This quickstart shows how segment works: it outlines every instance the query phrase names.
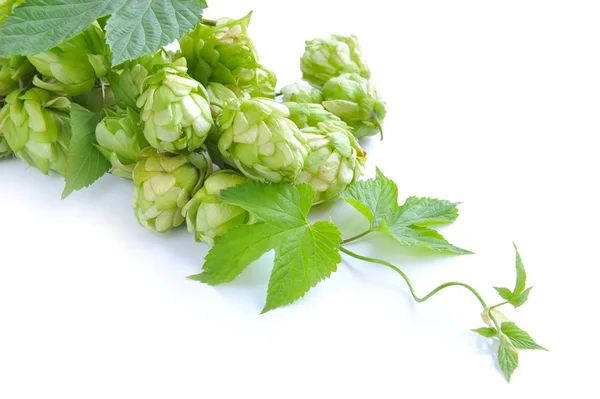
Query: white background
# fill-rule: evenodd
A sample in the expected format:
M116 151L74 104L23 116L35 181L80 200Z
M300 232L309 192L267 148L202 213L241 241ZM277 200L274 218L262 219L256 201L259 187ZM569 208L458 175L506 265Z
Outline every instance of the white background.
M252 33L265 65L277 71L281 85L300 78L298 62L306 39L337 33L357 33L388 109L385 141L365 139L371 176L376 164L399 185L401 198L412 195L437 197L462 202L458 222L441 230L452 243L477 252L469 256L436 256L405 251L376 236L352 247L355 251L392 260L410 274L420 295L444 281L461 280L476 286L490 303L497 301L492 286L514 285L513 240L519 245L533 289L528 304L508 314L550 352L524 352L510 386L496 367L488 343L468 330L482 325L477 301L462 289L449 289L425 304L413 304L400 277L385 268L346 258L336 273L294 305L259 316L264 302L271 259L268 255L231 284L216 289L184 278L199 272L208 247L195 243L185 229L162 236L139 227L130 208L131 183L108 175L92 187L60 201L63 184L58 176L47 177L16 159L0 163L0 398L331 398L464 397L540 397L549 394L580 398L595 397L598 366L597 333L598 221L598 136L600 132L600 12L596 1L316 1L211 0L207 17L241 16L253 8ZM363 221L351 208L340 204L321 211L341 224L346 237L361 230Z

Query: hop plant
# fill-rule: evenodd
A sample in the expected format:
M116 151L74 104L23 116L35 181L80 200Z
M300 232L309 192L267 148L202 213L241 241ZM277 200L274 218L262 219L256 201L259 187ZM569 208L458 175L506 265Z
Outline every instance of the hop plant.
M136 104L142 92L142 84L151 72L157 67L173 62L173 57L169 53L162 49L153 54L148 54L131 61L127 61L118 67L111 70L107 76L107 79L114 93L117 102L123 108L129 107L139 112L140 110Z
M47 79L34 78L34 84L41 88L52 91L58 94L76 96L90 91L98 78L104 77L110 69L109 52L105 40L103 31L97 23L94 23L83 32L69 40L45 52L32 56L28 56L29 60L41 74L47 77Z
M58 96L40 88L34 88L26 91L21 89L13 91L5 100L6 104L0 112L0 129L13 152L30 165L37 168L46 175L51 169L63 175L66 173L67 151L71 135L69 112L70 102L67 98Z
M349 130L335 125L327 125L320 122L317 127L308 127L301 130L306 138L310 151L303 168L294 183L309 183L318 191L313 203L317 204L335 198L351 183L355 181L364 174L364 167L366 160L366 155L355 138Z
M323 100L322 94L320 90L310 86L303 84L298 83L294 83L283 87L280 92L283 94L283 101L286 102L307 103L308 104L314 103L315 104L320 104Z
M189 61L190 75L203 84L213 82L235 86L255 97L275 97L276 75L260 64L256 49L248 34L248 27L252 13L240 19L224 18L217 20L215 26L199 24L195 30L185 35L180 41L180 45L183 56Z
M322 90L324 98L323 104L324 108L341 118L345 122L354 129L353 134L358 138L380 134L383 139L383 133L381 124L386 116L386 109L385 104L380 98L373 84L368 80L355 73L350 74L345 74L331 79L324 85Z
M35 69L27 59L26 57L20 56L4 56L0 55L0 96L6 96L14 90L24 86L30 83L32 78L35 73Z
M184 207L195 193L202 185L212 170L212 163L206 151L194 152L186 155L180 154L159 153L156 149L148 148L142 152L140 160L133 170L133 181L135 186L133 198L133 207L137 218L141 225L148 229L159 232L166 232L173 228L181 225L185 219L182 212Z
M139 159L142 150L149 145L143 134L143 130L139 125L139 115L128 107L127 110L114 111L106 110L107 115L97 126L95 131L98 148L107 160L111 162L113 168L112 174L129 179L132 179L132 172Z
M188 76L185 58L180 58L172 63L166 65L146 78L142 86L143 93L137 101L137 106L142 109L141 118L144 122L144 134L150 145L158 149L174 152L182 150L194 151L200 147L204 142L213 125L207 92L201 84Z
M308 127L316 127L321 123L328 125L335 125L343 129L350 129L350 127L338 117L325 109L321 104L312 104L291 102L287 102L283 104L289 109L290 113L289 118L301 129Z
M370 78L370 71L363 58L357 38L353 36L332 35L330 39L315 39L307 41L305 51L301 59L301 68L303 75L303 79L316 87L321 87L330 79L346 73L356 73L363 77Z
M229 103L220 118L222 133L218 143L219 150L226 162L237 168L246 176L254 180L266 182L288 182L293 181L302 169L307 152L306 141L299 129L289 118L289 109L273 100L262 98L242 100L234 103Z
M220 191L248 181L247 178L232 170L220 170L207 178L203 186L193 197L183 209L183 213L186 217L188 232L195 232L196 240L205 242L214 246L214 238L220 236L236 226L252 222L253 220L247 211L236 206L226 204L220 200L219 195Z

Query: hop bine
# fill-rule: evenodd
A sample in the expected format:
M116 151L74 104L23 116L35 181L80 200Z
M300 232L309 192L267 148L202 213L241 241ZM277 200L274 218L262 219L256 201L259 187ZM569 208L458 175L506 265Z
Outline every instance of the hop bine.
M180 58L172 63L164 66L147 77L142 85L143 94L137 99L137 106L142 109L141 118L144 122L144 134L150 145L158 149L174 152L184 150L193 151L199 148L204 142L213 126L213 122L207 92L201 84L187 75L186 59Z
M366 78L370 78L370 72L368 67L361 54L360 46L356 37L352 36L332 35L330 39L315 39L307 41L305 51L301 59L301 68L303 75L303 79L316 87L321 87L330 79L346 73L355 73Z
M22 89L13 91L5 100L6 104L0 112L0 130L13 152L30 165L37 168L46 175L51 169L63 175L66 174L67 152L71 136L70 119L68 111L70 106L70 101L65 97L61 97L40 88L34 88L26 91Z
M353 134L358 138L380 134L383 140L382 123L386 115L386 109L385 104L380 98L373 84L368 80L355 73L350 74L345 74L331 79L324 85L322 90L324 98L323 104L324 108L341 118L345 122L354 129Z
M264 98L242 100L228 104L220 118L222 133L218 143L219 150L226 162L240 170L244 175L254 180L266 182L292 182L301 171L308 152L306 140L296 125L288 118L289 112L287 107L272 100Z
M253 222L253 218L242 208L224 203L220 200L219 195L220 191L248 181L247 178L232 170L220 170L207 178L203 186L193 197L184 208L183 212L186 218L189 233L194 231L197 241L204 241L210 245L214 245L214 239L224 234L234 227L239 225Z
M212 170L212 163L207 153L203 150L187 154L179 154L159 153L156 149L148 148L142 152L140 160L133 170L134 193L133 200L133 207L137 218L141 225L148 229L159 232L166 232L181 225L185 219L182 212L183 208L202 185Z
M309 127L302 129L302 133L306 137L310 152L305 162L303 170L296 179L294 183L307 183L312 185L317 192L314 202L316 204L336 198L349 184L358 180L364 173L364 167L366 160L366 155L353 135L348 129L335 125L320 123L315 127Z
M129 107L127 110L114 111L106 110L107 116L97 125L95 133L98 145L97 147L107 160L111 162L113 168L112 174L132 180L132 172L139 159L142 150L149 145L143 134L143 130L139 125L139 115Z
M108 72L110 68L108 45L106 45L103 31L97 23L93 23L90 27L71 39L45 52L32 56L28 56L29 60L45 78L34 77L34 84L39 87L56 93L60 95L66 95L77 96L90 91L93 87L97 78L103 78Z

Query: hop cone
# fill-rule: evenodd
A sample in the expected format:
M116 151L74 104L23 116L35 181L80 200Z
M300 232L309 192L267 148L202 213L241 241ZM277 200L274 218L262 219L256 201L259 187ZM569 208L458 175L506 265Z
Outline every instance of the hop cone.
M105 77L110 68L108 47L105 43L104 33L98 24L94 23L80 34L65 42L45 52L32 56L28 56L29 61L33 64L38 71L49 79L42 80L37 77L33 80L36 86L64 95L76 96L90 91L94 85L97 78Z
M290 113L289 118L301 129L308 127L316 127L321 123L328 125L335 125L343 129L350 129L345 122L343 122L340 118L328 111L321 104L311 104L291 102L288 102L283 104L289 109Z
M0 159L6 157L8 157L12 155L12 151L8 145L8 143L6 139L1 135L0 136Z
M20 56L4 56L0 55L0 96L6 96L20 87L20 83L24 86L31 82L31 79L35 73L35 69L27 59L26 57Z
M0 129L9 145L16 155L32 166L47 174L50 169L64 175L66 171L67 152L71 135L69 112L70 101L64 97L60 97L40 88L34 88L27 91L23 90L15 90L5 99L6 104L0 112Z
M307 103L308 104L314 103L315 104L320 104L323 100L322 94L320 90L300 83L296 83L285 86L280 90L283 95L283 101L286 102Z
M303 79L316 87L321 87L330 79L341 75L345 73L356 73L366 78L370 77L370 72L365 62L362 57L360 47L355 36L332 35L330 39L316 39L307 41L306 44L305 52L301 59L301 68L303 75Z
M226 86L222 84L218 83L208 83L206 86L206 90L208 94L209 101L212 115L215 120L222 114L223 110L228 103L239 99L235 92Z
M301 170L307 153L307 149L304 137L295 124L288 118L289 114L287 107L272 100L263 98L245 100L228 104L220 118L220 125L222 129L222 134L219 140L218 147L226 162L237 168L245 175L254 180L269 182L293 181Z
M364 172L364 167L366 160L366 154L362 149L355 138L349 130L337 126L321 123L316 127L308 127L301 130L307 140L310 151L302 171L296 179L294 183L309 183L316 189L317 193L314 203L320 203L335 198L351 183L357 180Z
M203 84L210 82L215 82L227 85L234 85L247 92L254 97L267 97L274 98L275 94L276 77L274 73L261 66L255 47L248 35L248 27L252 12L240 19L223 18L216 21L216 26L209 26L201 24L193 31L185 35L180 41L180 45L182 53L189 63L190 75Z
M207 153L203 151L184 155L178 155L158 152L154 149L149 148L142 152L141 158L135 167L133 173L134 188L133 205L136 216L141 225L151 230L165 232L182 224L185 219L181 211L195 192L200 188L212 169L212 163Z
M325 101L323 103L324 108L341 118L345 122L354 129L353 134L358 138L379 134L383 135L381 125L386 115L386 110L385 103L380 99L376 90L370 81L357 74L346 74L331 79L324 85L322 90Z
M232 170L220 170L207 178L203 186L193 197L184 208L183 212L186 217L189 232L195 232L197 241L204 241L213 246L215 238L225 233L235 226L251 222L252 219L248 212L241 208L232 205L226 204L220 200L219 195L220 191L248 181L247 178Z
M143 134L143 131L139 125L139 115L129 107L126 111L121 111L115 112L107 110L107 115L97 126L95 131L98 148L105 158L111 162L113 168L112 174L129 179L132 179L132 172L139 159L141 153L143 149L149 146Z
M137 106L142 109L141 118L145 123L144 128L144 134L150 145L158 149L173 152L183 150L193 151L199 148L204 142L213 125L213 121L206 91L202 85L187 75L186 61L183 57L147 76L142 86L143 93L137 101Z
M107 76L107 79L114 93L118 105L122 108L131 108L139 112L140 110L136 104L141 94L143 82L153 70L159 66L173 62L171 55L162 49L153 54L148 54L131 61L127 61L118 67L111 70Z

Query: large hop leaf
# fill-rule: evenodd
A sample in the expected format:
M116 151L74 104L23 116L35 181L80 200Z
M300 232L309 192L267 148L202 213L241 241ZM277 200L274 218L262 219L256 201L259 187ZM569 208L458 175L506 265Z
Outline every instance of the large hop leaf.
M148 54L134 60L128 61L112 69L107 76L110 86L113 90L118 105L122 108L131 108L140 112L136 104L142 92L142 84L151 72L155 69L165 64L171 63L173 60L171 55L162 49L153 54Z
M325 109L321 104L312 104L291 102L287 102L283 104L289 109L290 113L289 118L301 129L308 127L317 127L320 123L324 123L327 125L335 125L343 129L351 129L348 125L338 117Z
M269 99L258 98L244 100L234 103L229 103L220 118L220 125L222 129L222 134L219 140L218 147L226 162L240 170L243 174L252 179L267 182L292 182L302 169L307 152L306 141L299 129L288 117L290 112L285 106Z
M331 79L323 86L322 90L324 98L323 104L324 108L341 118L345 122L354 129L353 134L358 138L382 134L382 129L381 125L386 115L386 109L385 104L380 98L373 84L368 80L355 73L345 74Z
M366 78L370 77L370 72L361 54L360 46L356 37L352 36L332 35L330 39L315 39L307 41L305 52L301 59L301 69L303 73L303 79L316 87L321 87L330 79L345 73L356 73Z
M349 130L338 126L319 123L317 127L308 127L301 130L307 141L310 151L303 168L294 183L307 183L312 185L317 192L314 202L316 204L335 198L351 183L355 181L364 174L364 167L366 160L366 155L355 138Z
M30 83L32 78L35 73L35 69L27 59L26 57L20 56L0 56L0 96L6 96L14 90L27 85Z
M90 91L98 78L104 77L110 69L109 53L108 47L105 43L104 33L98 24L94 23L83 32L69 40L43 53L27 57L39 72L47 78L43 79L35 78L34 85L64 95L76 96Z
M197 241L203 241L214 246L214 239L224 234L231 229L239 225L253 222L254 220L247 211L236 206L224 203L219 197L220 191L248 181L247 178L232 170L220 170L207 178L203 186L193 197L184 208L183 212L186 217L189 232L195 232Z
M257 52L248 34L248 27L251 17L251 13L240 19L223 18L216 21L216 26L208 26L200 23L196 29L183 37L180 42L182 52L189 63L190 75L203 84L213 82L236 86L254 97L267 97L274 98L275 94L276 77L273 72L261 66Z
M135 167L133 173L134 188L133 205L136 216L141 225L153 231L164 232L181 225L184 221L182 210L192 196L202 185L212 170L212 164L209 156L204 150L186 155L180 154L159 153L155 149L149 148L142 152L142 157Z
M29 164L47 174L50 169L64 175L66 171L67 151L71 135L70 121L68 111L71 102L66 98L57 96L43 89L34 88L27 91L23 90L17 90L11 93L6 99L6 104L0 112L0 129L14 153Z
M113 168L112 173L125 178L132 179L132 171L138 160L143 149L149 146L139 122L139 115L130 108L126 110L115 112L106 110L107 115L97 126L95 132L98 148L107 160L111 162Z
M307 103L308 104L314 103L315 104L320 104L323 99L321 91L318 89L304 84L298 83L294 83L281 88L281 92L283 95L283 101L286 102Z
M150 145L158 149L173 152L183 150L193 151L200 147L204 142L213 125L207 92L201 84L187 75L186 61L184 57L166 65L146 78L142 86L143 93L137 101L137 106L142 108L141 118L144 122L144 134Z

